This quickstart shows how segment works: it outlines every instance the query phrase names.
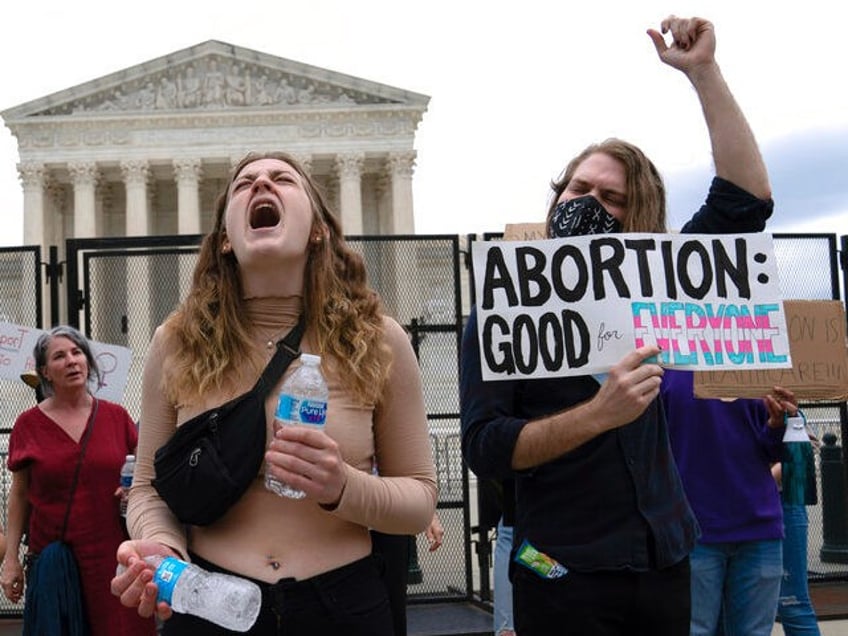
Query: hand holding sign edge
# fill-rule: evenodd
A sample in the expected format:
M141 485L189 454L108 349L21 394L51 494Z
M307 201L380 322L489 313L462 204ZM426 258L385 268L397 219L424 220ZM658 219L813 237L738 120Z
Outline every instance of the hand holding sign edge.
M611 368L606 379L588 405L602 430L610 430L628 424L641 415L658 395L664 370L657 364L648 362L653 356L654 360L661 350L656 345L647 345L630 352L623 357Z

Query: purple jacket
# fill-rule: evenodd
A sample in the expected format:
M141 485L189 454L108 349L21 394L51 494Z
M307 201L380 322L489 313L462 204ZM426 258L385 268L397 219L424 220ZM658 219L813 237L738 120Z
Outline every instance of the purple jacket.
M757 399L740 399L730 402L714 399L696 399L693 395L693 372L667 370L663 378L661 396L665 408L672 451L684 486L684 490L701 528L701 543L711 543L774 539L783 538L782 509L778 490L769 470L772 462L780 461L785 427L771 429L767 426L768 414L763 402Z

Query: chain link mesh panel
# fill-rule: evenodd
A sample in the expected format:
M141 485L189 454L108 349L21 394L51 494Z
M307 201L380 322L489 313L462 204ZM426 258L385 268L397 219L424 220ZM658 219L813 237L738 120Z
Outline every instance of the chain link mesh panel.
M786 235L776 234L774 238L774 252L780 278L782 295L786 299L828 300L840 298L838 283L838 267L836 259L836 235Z
M42 323L42 295L48 292L42 288L40 247L0 248L0 321L15 325L40 327ZM35 405L34 391L16 377L0 381L0 448L0 505L2 509L2 529L7 528L8 495L11 485L12 474L6 469L9 435L15 420L21 412ZM13 604L0 593L0 616L20 615L21 606ZM0 343L0 364L5 364L9 354L18 353L13 344ZM32 352L23 352L30 356Z
M784 299L826 300L838 299L840 295L836 257L836 237L832 235L775 235L774 246ZM808 575L811 580L848 576L848 562L834 562L831 551L825 548L824 533L824 516L846 511L846 504L832 506L833 498L842 496L835 490L833 480L822 479L822 455L819 451L816 455L816 470L818 494L818 504L806 507L809 521L808 534ZM820 442L828 435L841 441L843 464L845 460L844 448L846 440L842 438L842 426L839 405L802 404L810 429ZM839 547L844 555L848 558L848 534Z
M42 289L41 262L41 252L39 247L24 247L22 248L0 248L0 321L21 325L30 325L38 327L42 325L41 309L42 305L41 296L46 290Z
M411 596L432 599L469 596L470 565L464 556L468 519L463 493L464 467L459 449L458 394L458 347L461 325L461 307L457 282L459 251L457 237L360 237L349 240L350 247L363 256L370 283L380 294L387 311L406 329L421 366L426 407L440 483L439 514L445 530L445 547L424 558L422 581L410 586ZM128 346L133 350L133 360L123 401L132 416L137 418L140 412L141 375L143 362L153 331L187 292L196 258L195 251L135 248L124 250L105 249L100 246L82 256L86 333L93 339Z
M480 579L491 580L489 553L472 543L471 527L476 521L476 479L467 472L460 451L458 388L458 346L461 335L463 307L470 303L461 268L458 236L354 237L348 243L364 257L370 283L379 291L387 311L407 329L421 367L433 453L439 484L438 514L445 529L444 546L431 553L422 534L416 538L416 559L410 563L411 572L420 569L420 582L409 583L411 603L470 598L480 587ZM200 237L152 237L148 238L68 241L68 280L81 289L82 321L71 318L91 339L127 346L133 350L133 361L125 393L125 404L133 418L140 413L141 369L152 333L188 290ZM827 299L838 296L835 237L828 235L775 235L775 253L785 298ZM39 248L0 248L0 318L17 324L41 325L41 295L47 296L47 288L41 289ZM0 502L4 524L11 476L5 468L8 433L17 414L35 403L32 391L21 382L2 381L3 433L0 437ZM820 504L810 508L810 577L845 576L848 566L821 560L822 525ZM813 430L820 438L831 431L843 445L840 405L804 405ZM20 608L0 597L0 616L20 615ZM72 289L67 306L78 309Z
M359 237L348 240L351 247L363 256L371 285L380 293L388 313L400 322L408 332L421 369L426 409L439 490L438 514L445 531L444 545L432 553L423 534L417 537L415 554L410 558L410 584L408 588L410 602L471 597L473 590L470 585L471 567L467 554L470 521L466 495L468 483L467 474L459 449L458 350L462 322L459 283L459 249L457 237Z
M175 308L188 291L197 253L193 248L187 250L165 249L140 249L128 251L100 251L84 255L84 296L86 300L85 329L88 336L94 340L116 344L130 348L133 354L124 395L123 404L133 418L139 420L141 409L141 390L143 363L154 331Z

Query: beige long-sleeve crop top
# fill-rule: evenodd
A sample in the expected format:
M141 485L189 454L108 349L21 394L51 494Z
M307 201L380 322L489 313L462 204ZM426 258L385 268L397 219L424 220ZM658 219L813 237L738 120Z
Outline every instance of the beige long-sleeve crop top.
M339 504L329 511L311 499L293 500L280 497L264 488L264 474L259 474L243 497L220 519L210 526L184 528L152 487L154 453L172 436L177 427L192 417L250 389L259 375L253 371L231 380L225 390L213 392L186 408L167 401L160 384L169 345L168 325L157 328L144 367L140 429L135 480L129 497L128 524L132 538L159 541L187 557L189 551L238 574L272 582L284 577L307 578L351 562L371 552L369 529L398 534L416 534L427 528L436 507L436 482L418 364L406 333L393 319L384 318L384 337L393 354L390 376L380 402L368 407L354 401L337 373L324 369L330 391L325 431L338 443L346 464L347 482ZM297 320L300 299L293 308L294 299L263 298L245 301L257 331L258 346L275 330L280 338ZM282 379L266 401L267 433L270 441L276 397ZM308 327L300 349L312 353ZM301 362L294 360L283 378L292 373ZM379 466L379 477L372 470L375 460Z

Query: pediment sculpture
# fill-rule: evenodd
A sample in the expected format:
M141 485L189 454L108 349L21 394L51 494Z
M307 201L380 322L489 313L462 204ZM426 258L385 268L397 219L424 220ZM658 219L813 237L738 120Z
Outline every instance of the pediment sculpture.
M348 106L364 104L397 103L393 100L312 78L288 73L283 70L211 54L204 58L181 64L125 82L118 86L90 94L41 111L36 114L46 116L115 111L149 111L210 110L248 108L296 108L313 105L329 105Z

